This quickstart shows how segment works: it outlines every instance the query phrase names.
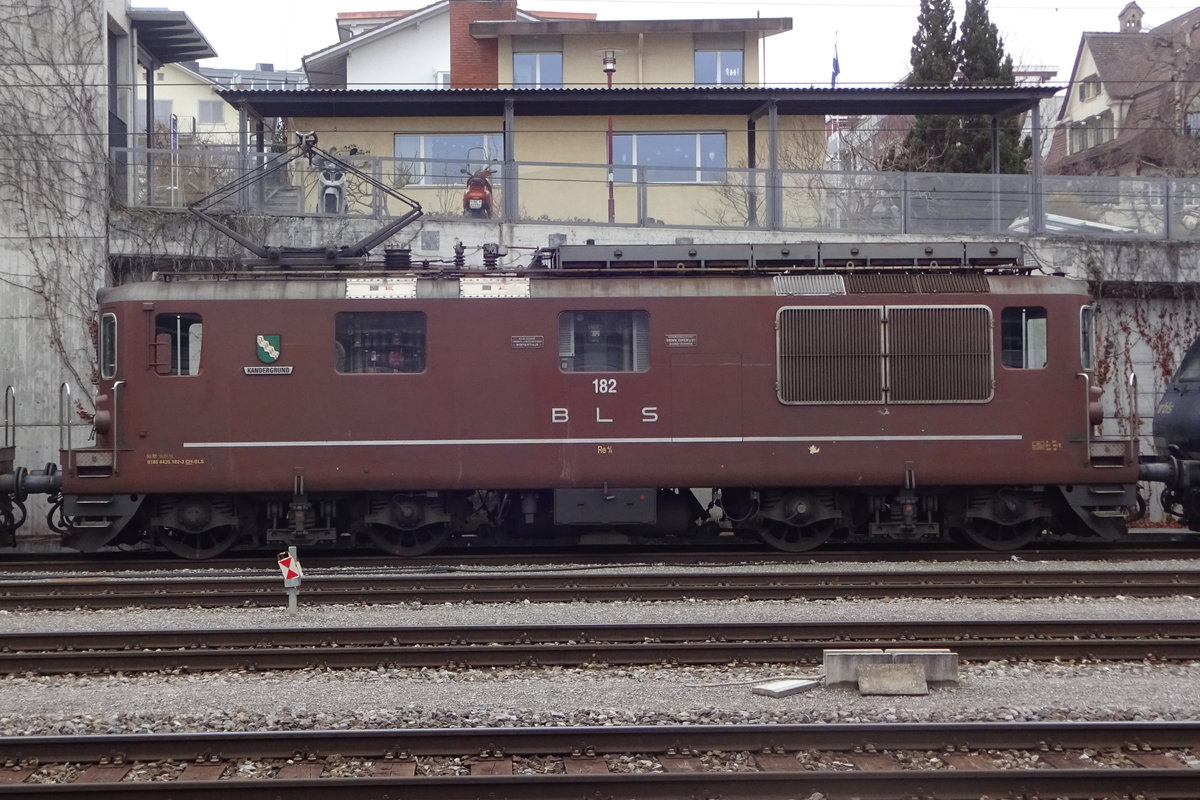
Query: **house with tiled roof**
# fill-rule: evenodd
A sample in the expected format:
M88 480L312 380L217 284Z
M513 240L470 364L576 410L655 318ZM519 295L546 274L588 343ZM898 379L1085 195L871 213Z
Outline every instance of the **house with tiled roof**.
M1143 9L1132 1L1118 14L1119 30L1114 32L1083 32L1066 97L1058 119L1046 165L1047 173L1075 175L1114 175L1123 176L1195 174L1200 165L1200 23L1200 7L1145 31L1142 25Z
M607 90L692 89L696 87L735 90L761 85L764 38L791 31L792 19L760 17L706 19L604 20L589 12L555 13L520 9L516 0L439 0L412 11L338 13L338 41L301 59L312 90L394 95L370 116L330 118L298 116L290 120L293 130L315 131L323 145L387 160L382 171L428 210L452 210L461 200L462 170L490 169L498 196L511 184L516 162L527 162L524 177L542 176L541 191L524 194L519 213L533 219L561 214L567 197L587 196L609 220L650 217L636 209L648 204L683 214L684 198L694 186L716 186L754 198L754 190L727 186L730 169L759 164L771 135L781 151L801 153L805 159L797 167L821 168L824 148L823 117L816 113L770 115L764 105L760 132L749 133L747 117L716 103L646 109L636 114L599 114L600 94ZM526 113L526 103L478 104L480 91L553 92L584 90L600 93L549 113ZM712 201L702 207L688 198L686 213L703 220L726 214L729 203L714 190ZM449 104L432 114L428 102L437 97ZM580 201L579 219L596 213Z
M790 18L642 20L598 20L594 13L524 10L513 0L438 0L418 9L402 11L341 12L337 16L338 42L302 58L310 87L320 89L538 88L595 87L606 82L599 51L611 51L622 59L614 83L639 86L752 85L759 81L763 38L791 30Z

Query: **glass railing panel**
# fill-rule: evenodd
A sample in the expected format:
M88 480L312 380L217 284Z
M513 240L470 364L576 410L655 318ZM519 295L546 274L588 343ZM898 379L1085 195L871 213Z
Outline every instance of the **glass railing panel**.
M1089 176L1048 176L1043 180L1045 213L1043 232L1051 236L1057 235L1099 238L1159 238L1165 235L1165 211L1162 182L1157 179L1152 180Z

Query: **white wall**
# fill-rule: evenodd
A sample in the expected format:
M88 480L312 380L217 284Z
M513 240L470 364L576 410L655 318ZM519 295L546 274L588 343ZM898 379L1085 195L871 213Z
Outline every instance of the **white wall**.
M434 89L434 70L448 70L450 66L450 40L449 13L445 12L398 31L388 36L365 42L350 50L347 57L347 89Z

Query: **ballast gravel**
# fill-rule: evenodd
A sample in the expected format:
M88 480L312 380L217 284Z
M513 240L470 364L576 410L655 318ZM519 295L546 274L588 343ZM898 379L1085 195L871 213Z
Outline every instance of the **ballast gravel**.
M0 678L0 736L213 731L441 727L710 724L1200 719L1200 662L963 662L958 686L933 688L928 695L911 697L860 696L853 688L823 688L779 699L752 694L752 684L775 678L815 674L813 666L776 665L453 669L382 668L367 670L226 671L221 673L66 676L14 675ZM0 632L167 629L558 624L733 622L1132 619L1194 619L1200 617L1200 600L1194 597L1097 599L1073 597L1039 600L842 600L736 601L304 606L302 589L299 612L289 616L282 591L278 608L0 612ZM1196 569L1198 562L1188 561L1160 568Z

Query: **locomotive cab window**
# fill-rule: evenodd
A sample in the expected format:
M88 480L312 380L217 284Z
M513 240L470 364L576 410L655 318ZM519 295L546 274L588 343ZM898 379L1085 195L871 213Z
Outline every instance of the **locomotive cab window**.
M98 349L100 365L100 374L102 379L109 380L115 377L117 370L117 322L115 314L108 313L101 316L99 343Z
M559 315L559 352L560 368L565 372L646 372L649 367L648 314L643 311L569 311Z
M159 313L155 319L155 340L154 367L159 375L196 375L200 371L203 331L201 315L192 313Z
M1094 322L1096 310L1093 306L1084 306L1081 310L1081 362L1084 369L1090 370L1094 368L1095 338L1095 331Z
M368 373L418 373L424 371L426 358L426 322L424 312L341 312L336 315L336 329L334 347L334 365L337 372L345 374Z
M1001 313L1002 362L1005 367L1024 369L1040 369L1045 367L1047 362L1047 314L1045 309L1040 307L1007 307Z

